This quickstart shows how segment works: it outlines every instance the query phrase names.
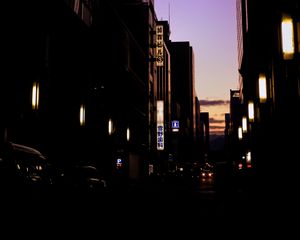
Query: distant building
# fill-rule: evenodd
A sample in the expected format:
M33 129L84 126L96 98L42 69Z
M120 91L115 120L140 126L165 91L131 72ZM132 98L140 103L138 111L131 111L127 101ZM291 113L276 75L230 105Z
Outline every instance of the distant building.
M201 152L201 159L202 163L203 163L207 162L210 149L210 136L209 117L209 113L207 112L200 112L200 121L201 137L202 137L201 144L202 147Z

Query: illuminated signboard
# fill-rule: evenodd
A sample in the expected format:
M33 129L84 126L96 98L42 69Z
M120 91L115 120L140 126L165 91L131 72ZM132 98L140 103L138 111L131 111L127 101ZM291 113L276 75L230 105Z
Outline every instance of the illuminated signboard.
M171 127L173 132L178 132L179 130L179 121L177 120L173 120L171 123Z
M177 120L173 120L171 124L172 124L172 129L179 129L179 121Z
M119 158L116 160L116 164L117 168L121 168L123 165L123 160L120 158Z
M164 150L164 102L160 100L158 101L157 102L157 150Z
M157 149L160 150L164 150L164 128L163 124L157 124Z
M157 25L156 28L156 58L157 66L163 66L164 55L163 42L164 44L163 37L163 26L161 25Z

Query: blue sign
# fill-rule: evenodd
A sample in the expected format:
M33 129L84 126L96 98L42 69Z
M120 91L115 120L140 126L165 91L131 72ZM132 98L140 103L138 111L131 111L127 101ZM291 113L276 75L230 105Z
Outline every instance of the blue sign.
M179 121L178 120L174 120L171 122L172 128L173 129L179 129Z

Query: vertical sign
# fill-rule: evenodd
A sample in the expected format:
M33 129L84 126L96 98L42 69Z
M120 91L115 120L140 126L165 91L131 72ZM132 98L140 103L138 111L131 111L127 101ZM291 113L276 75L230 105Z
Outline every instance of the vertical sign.
M164 102L160 100L158 101L157 102L157 150L164 150Z
M164 44L163 37L163 26L161 25L157 25L156 28L156 58L157 66L163 66L164 59L163 42Z

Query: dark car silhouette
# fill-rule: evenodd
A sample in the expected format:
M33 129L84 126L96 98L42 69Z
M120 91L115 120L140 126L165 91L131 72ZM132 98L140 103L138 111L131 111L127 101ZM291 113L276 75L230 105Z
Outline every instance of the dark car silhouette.
M103 176L100 170L95 166L91 164L87 164L83 163L84 164L78 164L71 167L66 170L64 175L65 181L65 185L66 191L72 194L78 194L83 197L85 196L89 196L93 194L97 194L103 192L107 187L107 183Z
M0 170L2 174L1 179L1 185L6 188L10 188L16 190L27 192L47 191L52 183L51 169L51 165L47 158L39 151L37 149L24 145L11 142L7 142L1 147L0 154Z

